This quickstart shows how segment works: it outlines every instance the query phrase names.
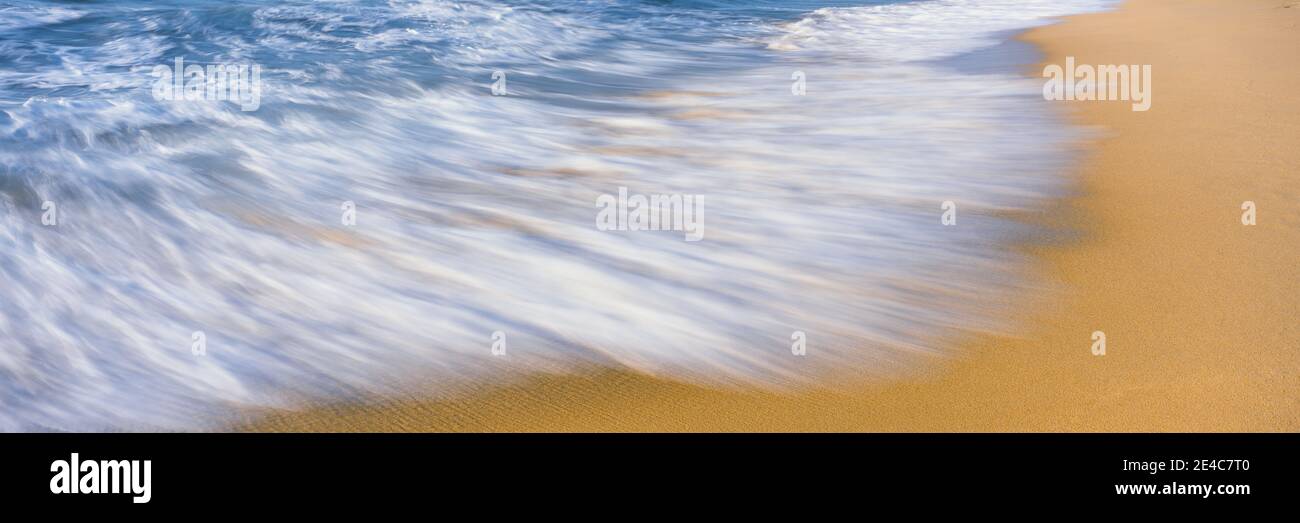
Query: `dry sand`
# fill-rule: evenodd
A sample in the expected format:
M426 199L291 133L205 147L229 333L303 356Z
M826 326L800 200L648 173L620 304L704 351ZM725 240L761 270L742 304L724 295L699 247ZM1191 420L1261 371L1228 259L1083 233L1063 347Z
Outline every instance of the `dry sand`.
M784 393L710 389L617 371L600 371L578 376L530 376L510 386L487 386L456 401L404 400L369 405L351 404L272 413L241 429L295 431L572 431L1300 431L1300 129L1300 2L1285 0L1130 0L1119 11L1075 17L1024 35L1058 65L1071 55L1081 64L1151 64L1153 69L1153 105L1149 112L1131 112L1127 102L1064 102L1080 123L1102 129L1078 173L1077 194L1034 218L1069 240L1020 247L1034 257L1056 293L1042 303L1022 304L1020 335L979 337L957 348L956 356L908 378L877 381L846 389ZM1248 199L1258 204L1258 225L1241 225L1241 204ZM1091 355L1091 334L1099 329L1107 334L1107 355Z

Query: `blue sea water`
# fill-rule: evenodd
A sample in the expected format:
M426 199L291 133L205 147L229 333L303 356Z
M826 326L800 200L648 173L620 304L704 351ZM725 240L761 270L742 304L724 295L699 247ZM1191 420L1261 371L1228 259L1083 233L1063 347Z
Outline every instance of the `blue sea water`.
M219 426L237 408L286 405L290 398L343 399L460 379L489 379L503 367L562 371L579 364L609 365L715 385L783 386L892 372L971 330L1000 328L989 304L1027 284L1022 264L1006 246L1024 232L998 215L1037 209L1062 190L1072 132L1039 95L1039 83L1004 65L981 67L1011 33L1068 14L1104 8L1104 0L732 1L205 1L0 1L0 430L196 429ZM603 231L595 227L596 199L624 187L641 194L702 195L705 240L688 243L675 231ZM179 58L198 64L257 64L261 99L253 112L231 102L159 100L153 71ZM944 201L957 203L958 226L939 224ZM806 334L807 356L790 354L795 330ZM505 357L490 352L497 331L508 340ZM507 96L493 96L494 73L504 73ZM356 224L341 222L343 202L353 202ZM796 73L806 79L806 95L791 94Z

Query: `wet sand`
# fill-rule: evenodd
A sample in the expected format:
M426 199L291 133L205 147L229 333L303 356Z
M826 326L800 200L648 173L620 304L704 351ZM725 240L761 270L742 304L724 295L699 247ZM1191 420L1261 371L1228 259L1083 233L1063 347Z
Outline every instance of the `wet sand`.
M1300 431L1300 94L1300 3L1287 0L1130 0L1114 12L1077 16L1021 36L1045 51L1048 63L1061 64L1071 55L1081 64L1151 64L1154 102L1148 112L1132 112L1128 102L1060 102L1080 124L1097 127L1099 138L1087 144L1072 196L1028 219L1056 233L1056 239L1017 247L1033 257L1042 290L1019 304L1016 336L988 335L962 341L949 358L935 359L908 376L831 389L777 392L703 387L625 372L597 369L575 375L524 375L504 385L475 385L452 400L425 397L316 406L293 412L252 412L240 430L307 431ZM1256 203L1257 225L1242 225L1242 202ZM1106 333L1106 355L1092 355L1093 331Z

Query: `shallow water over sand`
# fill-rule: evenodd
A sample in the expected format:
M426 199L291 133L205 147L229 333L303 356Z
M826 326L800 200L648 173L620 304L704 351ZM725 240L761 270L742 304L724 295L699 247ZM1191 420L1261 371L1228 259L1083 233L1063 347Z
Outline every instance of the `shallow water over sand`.
M979 303L1021 285L1016 262L1003 246L1021 232L997 215L1034 208L1063 187L1059 174L1072 133L1039 97L1039 83L1001 67L956 67L952 61L1000 44L1009 32L1102 3L939 0L880 5L766 4L715 2L246 2L6 3L0 21L0 371L0 429L196 428L219 422L232 405L276 405L288 396L335 397L358 391L395 392L397 382L488 373L494 332L505 334L509 364L524 368L594 362L701 381L796 382L837 370L855 375L884 372L965 329L996 328ZM170 102L152 97L153 69L178 57L194 63L245 63L261 65L260 106L247 113L231 102ZM704 239L690 243L675 231L606 231L596 228L597 199L622 187L634 193L702 196ZM960 227L939 224L944 201L957 203ZM809 357L791 357L793 332L805 332ZM493 96L494 71L506 77L506 96ZM58 208L58 225L42 224L48 201ZM352 202L356 224L343 224L344 202ZM791 94L796 77L806 80L806 95ZM195 332L202 332L205 354L194 355Z

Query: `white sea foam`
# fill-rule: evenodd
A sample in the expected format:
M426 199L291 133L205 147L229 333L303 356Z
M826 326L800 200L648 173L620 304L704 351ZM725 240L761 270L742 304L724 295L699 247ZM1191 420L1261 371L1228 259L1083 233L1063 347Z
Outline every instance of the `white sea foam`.
M882 60L893 61L921 60L949 57L997 44L1005 32L1044 24L1056 17L1104 9L1114 4L1115 0L1027 1L1017 0L933 0L863 7L819 9L798 21L785 26L781 34L769 40L768 45L775 49L817 49L859 53Z
M993 328L986 302L1020 284L1020 269L1002 243L1017 232L995 213L1034 208L1059 191L1066 144L1072 137L1037 95L1038 83L1012 74L966 74L936 60L997 43L996 35L1098 3L937 0L878 7L822 9L794 22L719 27L706 13L657 18L672 7L649 6L647 17L622 19L588 10L446 2L393 2L388 9L362 9L347 3L278 5L247 13L250 34L207 30L217 59L262 60L265 65L263 107L253 114L215 103L163 104L147 97L147 66L187 50L187 42L160 38L155 29L114 35L113 45L61 50L60 61L0 75L2 93L43 92L1 107L0 128L0 277L5 283L0 322L0 429L198 428L221 422L228 407L282 405L288 396L344 397L358 390L391 394L410 380L436 384L452 376L486 377L493 331L507 333L510 365L520 369L599 363L710 383L741 381L759 385L884 372L968 329ZM687 243L676 233L600 231L594 225L596 198L623 187L642 194L703 194L707 240ZM508 70L511 96L489 96L487 71ZM961 227L939 226L940 201L959 203ZM56 201L62 214L57 228L40 225L41 201ZM809 357L792 358L789 339L795 329L808 333ZM793 70L807 72L808 95L789 94ZM357 226L340 225L342 201L356 202ZM192 332L206 334L207 356L191 355ZM204 13L186 11L177 23L202 25ZM157 12L128 14L162 24Z

